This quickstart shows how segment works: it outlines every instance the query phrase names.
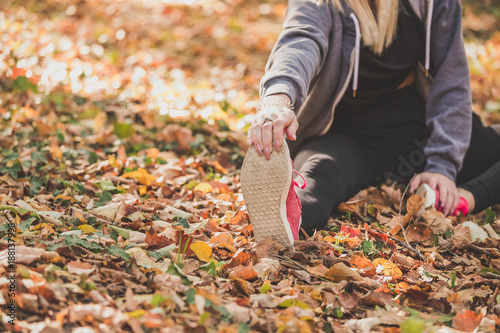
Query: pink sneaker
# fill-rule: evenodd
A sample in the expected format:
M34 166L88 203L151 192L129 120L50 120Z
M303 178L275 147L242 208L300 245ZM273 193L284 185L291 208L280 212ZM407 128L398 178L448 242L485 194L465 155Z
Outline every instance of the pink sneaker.
M285 245L290 246L294 245L294 240L298 240L299 230L301 223L301 204L293 186L306 187L305 179L299 174L305 182L302 186L292 179L293 168L288 147L285 141L279 153L275 150L272 151L270 160L266 160L265 155L259 156L253 146L249 148L244 160L241 172L241 185L244 198L250 217L256 241L261 243L266 237L271 236Z
M422 196L424 200L421 210L417 214L422 215L425 210L430 207L435 207L438 211L442 211L442 207L440 207L439 196L439 191L432 189L429 185L424 183L420 185L415 194ZM455 216L462 212L463 215L467 215L469 211L469 206L467 201L463 197L459 197L459 202L457 208L454 212L449 215Z

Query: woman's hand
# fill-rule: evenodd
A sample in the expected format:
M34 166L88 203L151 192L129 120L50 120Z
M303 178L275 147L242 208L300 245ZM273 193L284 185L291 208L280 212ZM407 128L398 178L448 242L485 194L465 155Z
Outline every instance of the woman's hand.
M457 192L456 184L450 179L442 174L430 172L424 172L417 175L411 183L410 186L410 192L414 192L422 183L428 184L431 188L435 189L437 188L439 192L440 203L439 203L445 216L447 216L451 213L455 211L458 205L459 200L459 196ZM437 210L440 207L436 207Z
M266 159L270 160L270 155L274 145L278 153L283 142L283 133L286 132L287 137L291 140L296 140L296 132L298 128L298 124L295 113L283 103L283 105L269 105L265 106L259 111L248 132L247 138L250 145L254 144L256 150L259 155L265 154ZM280 96L284 96L288 99L287 95L278 95Z

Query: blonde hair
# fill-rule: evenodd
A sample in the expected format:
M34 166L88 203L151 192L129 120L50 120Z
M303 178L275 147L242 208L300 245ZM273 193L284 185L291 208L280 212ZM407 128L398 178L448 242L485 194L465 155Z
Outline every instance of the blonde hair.
M371 49L375 54L380 55L392 42L396 34L399 3L399 0L373 0L376 5L376 18L374 15L369 3L370 0L345 0L353 10L359 20L363 43ZM341 0L332 0L334 5L339 11L343 11Z

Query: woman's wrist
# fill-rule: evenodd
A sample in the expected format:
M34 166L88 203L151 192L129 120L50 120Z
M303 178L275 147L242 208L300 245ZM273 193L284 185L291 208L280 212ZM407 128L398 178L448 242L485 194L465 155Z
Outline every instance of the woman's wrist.
M257 109L259 111L267 107L272 106L283 106L288 108L292 111L294 109L290 99L286 94L276 94L274 95L270 95L265 97L261 99L260 103Z

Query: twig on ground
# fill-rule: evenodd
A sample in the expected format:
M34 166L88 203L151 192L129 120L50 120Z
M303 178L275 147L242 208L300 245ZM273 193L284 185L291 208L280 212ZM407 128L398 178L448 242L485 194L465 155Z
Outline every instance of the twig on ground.
M422 260L425 260L425 258L420 252L420 251L411 246L407 238L406 230L405 229L402 222L402 214L401 216L402 206L403 200L409 188L411 183L415 177L416 175L415 173L408 183L407 187L402 195L399 206L399 220L400 224L406 243L404 246L409 249L417 253ZM387 233L388 236L392 238L392 236ZM400 240L397 241L401 242Z
M402 217L401 219L402 213L401 215L402 209L402 204L405 196L408 190L410 185L414 178L415 178L416 174L415 173L408 183L407 187L406 187L404 192L400 200L399 209L399 220L401 228L402 229L405 240L406 241L408 245L410 245L407 238L406 232L404 226L402 222Z

